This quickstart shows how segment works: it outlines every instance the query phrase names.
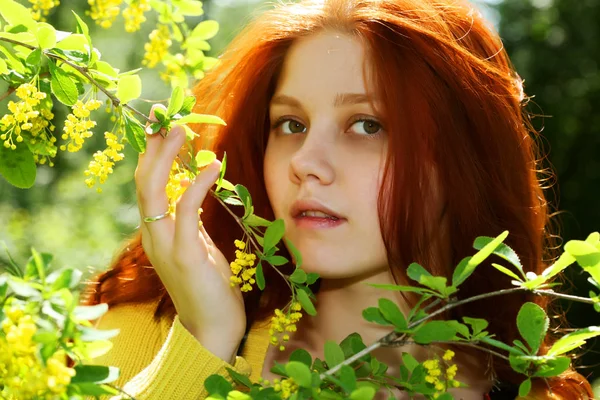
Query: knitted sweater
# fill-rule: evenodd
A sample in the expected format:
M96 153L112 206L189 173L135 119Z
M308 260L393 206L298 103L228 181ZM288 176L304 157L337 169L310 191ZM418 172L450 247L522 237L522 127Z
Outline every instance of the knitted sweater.
M231 368L255 381L260 377L269 342L268 325L255 324L251 327L241 353L236 358L233 366L214 355L202 346L199 341L184 328L177 316L153 318L158 302L153 302L117 305L111 308L97 323L97 329L120 329L119 335L112 339L113 347L108 353L93 360L95 364L109 365L120 368L120 377L114 384L122 388L124 392L139 400L190 399L202 399L208 396L203 384L206 378L214 374L219 374L231 381L225 368ZM110 400L119 400L123 397L117 396Z

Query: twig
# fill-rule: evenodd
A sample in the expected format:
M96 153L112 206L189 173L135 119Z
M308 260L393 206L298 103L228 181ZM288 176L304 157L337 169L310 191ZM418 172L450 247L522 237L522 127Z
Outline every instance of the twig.
M4 94L0 96L0 101L2 101L13 93L16 89L11 87Z
M52 53L48 51L42 52L48 57L62 62L70 66L79 72L95 86L103 92L111 101L115 107L119 107L121 104L120 100L108 91L89 74L87 67L82 67L58 55ZM0 37L0 40L28 48L28 49L33 50L37 49L37 47L11 39ZM130 110L148 122L151 120L143 113L134 108L128 104L124 104L123 107Z
M555 296L555 297L584 303L589 304L594 304L596 303L593 299L565 294L556 292L552 290L534 290L533 292L537 294Z
M460 345L475 348L480 350L491 354L509 361L509 357L495 351L482 346L476 345L480 341L474 342L452 341L433 341L428 344L443 344ZM424 345L410 340L403 340L399 341L395 341L390 345L383 346L385 347L400 347L409 344L415 344L420 346Z

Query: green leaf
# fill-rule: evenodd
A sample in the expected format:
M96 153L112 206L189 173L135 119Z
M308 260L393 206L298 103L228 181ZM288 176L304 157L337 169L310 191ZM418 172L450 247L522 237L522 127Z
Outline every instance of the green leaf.
M18 296L32 300L41 298L41 292L33 287L29 284L23 281L15 279L11 279L7 281L7 282L10 289Z
M135 151L139 153L144 153L146 149L146 138L144 128L137 120L128 116L124 112L125 120L125 130L126 138L128 142Z
M538 366L538 370L535 372L534 376L539 377L551 377L559 375L565 371L570 367L571 361L570 357L559 357L555 359L548 360L544 363Z
M190 114L196 102L196 100L195 96L186 96L184 100L182 106L178 112L180 115L184 116Z
M77 365L74 367L76 375L71 379L71 383L109 383L115 381L119 376L119 368L96 365Z
M473 331L473 335L476 335L484 330L488 326L488 322L484 319L475 318L467 317L463 317L463 320L466 324L471 325L472 331Z
M182 107L184 102L184 96L185 98L184 90L179 85L173 88L169 102L167 112L167 116L171 117L178 113Z
M353 400L372 400L376 394L376 390L372 387L368 386L362 386L353 391L350 395L350 399Z
M122 104L126 104L140 97L142 90L142 85L140 77L137 75L126 75L120 77L117 84L117 89L116 96Z
M526 378L519 386L519 395L520 397L524 397L528 395L531 390L531 380L530 378Z
M228 393L233 390L232 384L226 380L223 376L215 374L208 377L204 382L204 386L210 395L214 395L217 394L222 396L226 398Z
M23 278L24 274L22 269L17 264L12 257L6 244L4 241L0 241L4 247L9 263L6 267L7 272L11 275L19 278ZM0 162L2 160L1 156L0 158ZM1 144L0 147L2 147Z
M417 263L411 263L408 268L406 272L409 278L421 284L421 280L423 276L431 277L432 275L423 267Z
M414 341L420 344L428 344L432 342L453 340L457 332L456 326L449 321L430 321L420 326L415 332L413 337Z
M302 265L302 255L292 242L285 238L285 242L288 249L292 255L295 263L296 267L301 267Z
M501 272L511 277L516 280L516 281L521 282L524 280L518 276L507 268L501 265L494 263L492 263L492 266Z
M247 225L250 226L268 226L271 222L254 214L251 214L245 218L243 222Z
M264 290L265 286L265 279L261 261L259 262L256 269L255 273L257 285L260 290Z
M324 351L324 357L327 364L330 369L339 364L343 363L345 359L344 353L341 347L334 341L329 340L325 342Z
M77 23L77 33L80 34L84 35L85 38L89 47L88 55L89 54L91 54L93 48L92 43L92 41L89 33L89 29L87 25L78 15L75 11L71 10L76 19Z
M31 250L32 256L29 258L25 268L25 278L27 279L35 278L41 280L42 282L45 281L46 275L46 271L53 258L53 254L45 253L39 254L33 247Z
M306 281L308 285L311 285L315 283L319 278L319 274L317 273L308 273L307 275L307 279Z
M353 368L347 365L343 365L340 370L340 374L339 378L343 388L346 393L351 392L356 388L356 377L355 372Z
M12 185L21 189L26 189L31 187L34 185L36 177L36 165L32 154L26 145L17 143L15 151L4 147L0 141L0 174Z
M188 16L200 16L204 14L202 6L202 2L198 1L190 0L178 0L173 3L178 7L179 12L183 15Z
M572 332L558 339L547 352L547 356L556 356L564 354L576 348L585 344L586 340L600 335L600 326L592 326Z
M6 21L8 25L24 25L29 29L33 29L37 23L31 16L29 9L22 5L12 0L0 0L0 14Z
M222 119L216 116L212 115L199 114L195 113L190 114L182 117L182 118L174 120L177 124L200 123L214 124L223 125L227 125Z
M0 58L0 74L6 74L10 71L9 70L5 61L3 60L5 59Z
M100 330L92 328L86 327L80 327L81 335L79 340L85 341L106 340L118 335L119 329L104 330Z
M197 168L200 169L204 167L209 165L217 159L216 155L213 151L207 150L199 150L195 157L196 163Z
M79 269L71 268L67 268L52 272L47 279L47 283L51 284L52 291L57 291L61 289L71 289L78 285L80 281L83 274Z
M103 315L108 311L108 305L104 303L100 303L102 304L98 304L91 306L79 306L75 307L74 312L73 311L74 317L78 320L82 320L93 321L99 318Z
M302 284L306 282L307 276L306 272L301 269L296 268L294 272L290 275L290 280L295 283L300 284Z
M236 382L241 384L247 387L247 388L251 388L252 387L252 383L248 377L239 373L234 370L230 368L226 367L226 369L230 375Z
M305 291L301 290L297 290L296 294L298 302L300 303L302 307L309 315L314 316L317 314L315 308L308 295Z
M273 221L269 227L268 226L265 232L263 248L265 253L277 245L277 244L282 238L285 232L285 227L283 219L278 219Z
M403 365L407 368L409 372L412 372L419 364L419 363L412 354L403 351L402 355Z
M517 326L520 333L530 347L532 355L536 355L544 338L548 328L549 320L546 314L542 308L536 304L531 302L526 302L521 308L517 316Z
M519 348L512 347L500 341L494 339L490 337L483 337L479 340L482 342L501 349L511 353L511 355L522 355L524 354L522 350L518 349Z
M66 72L60 68L50 59L48 63L51 76L51 91L58 100L64 104L72 107L78 99L78 90L73 78Z
M214 37L218 33L219 27L219 22L212 20L208 20L200 23L195 27L190 35L192 38L202 40L208 40Z
M493 253L494 254L502 258L510 263L518 269L524 279L525 276L522 265L520 259L514 250L504 243L500 243L496 249ZM481 250L486 244L490 242L494 238L482 236L476 239L473 246L476 250Z
M390 300L385 298L380 298L378 303L380 311L384 318L395 326L397 330L402 331L407 329L407 322L404 315L400 309L397 304Z
M452 285L457 287L462 283L474 272L475 268L479 265L497 249L501 243L505 240L508 235L509 231L505 231L495 238L485 237L478 237L475 241L473 246L480 247L480 250L470 258L468 257L462 260L454 271L452 279Z
M287 374L295 380L300 387L310 388L312 385L312 378L311 373L309 367L302 363L297 361L292 361L287 363L285 367Z
M309 352L303 349L295 349L290 356L289 360L292 361L297 361L302 363L308 366L309 368L312 364L312 358Z
M378 324L387 326L392 324L390 322L386 320L379 309L379 308L374 307L370 307L363 310L362 315L364 319L370 322Z
M27 56L26 60L26 64L27 64L32 68L35 70L40 67L41 61L41 56L42 54L41 49L38 48L34 50Z
M70 384L69 387L75 389L78 394L90 396L115 395L116 395L120 392L115 388L108 386L110 385L106 385L91 383L80 383L76 384Z

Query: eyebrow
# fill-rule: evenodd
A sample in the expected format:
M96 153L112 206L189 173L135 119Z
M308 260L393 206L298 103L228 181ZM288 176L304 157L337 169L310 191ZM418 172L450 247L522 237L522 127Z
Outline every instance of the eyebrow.
M338 93L335 97L333 104L335 108L350 105L354 105L358 104L369 103L371 99L371 97L365 94L353 93ZM302 108L300 101L293 97L281 94L274 97L271 102L271 105L287 105L293 107Z

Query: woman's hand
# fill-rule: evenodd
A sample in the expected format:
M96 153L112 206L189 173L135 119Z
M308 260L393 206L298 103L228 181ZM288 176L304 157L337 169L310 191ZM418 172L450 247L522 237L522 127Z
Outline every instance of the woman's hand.
M138 204L141 218L142 246L173 301L181 322L207 349L227 362L232 362L245 331L246 321L243 298L238 288L230 285L231 272L228 261L214 244L203 227L199 227L199 210L209 190L218 178L220 162L216 161L201 170L177 203L175 216L171 215L153 222L144 222L144 218L162 215L170 208L165 190L172 164L185 142L185 130L180 126L174 126L164 139L160 133L146 136L147 142L146 153L140 154L135 174ZM154 106L149 117L155 121Z

